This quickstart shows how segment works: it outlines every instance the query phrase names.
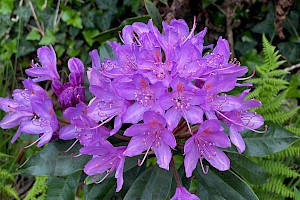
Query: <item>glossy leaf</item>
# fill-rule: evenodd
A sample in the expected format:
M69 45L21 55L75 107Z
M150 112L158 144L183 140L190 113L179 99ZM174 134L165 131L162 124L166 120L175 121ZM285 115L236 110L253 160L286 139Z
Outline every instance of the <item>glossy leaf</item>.
M159 12L157 8L154 3L149 0L145 0L145 6L148 13L152 19L154 24L154 25L160 29L162 25L161 26L162 22L162 17L161 17Z
M48 29L45 34L42 38L40 42L39 41L39 45L47 45L54 44L56 40L56 38L53 30L49 29Z
M258 200L258 198L249 186L240 178L236 174L230 170L222 172L210 167L208 174L204 174L199 164L198 163L196 170L194 170L194 174L196 178L199 182L199 187L198 196L203 200L219 200L223 199L228 200Z
M72 200L76 197L75 196L80 178L82 172L80 171L79 171L66 177L54 177L50 176L48 179L47 183L48 187L47 196L47 200Z
M86 185L84 188L85 199L87 200L110 199L114 194L115 193L111 194L111 193L107 191L113 190L114 193L116 186L116 180L112 177L113 178L108 178L106 179L101 183L100 184Z
M229 159L230 157L231 164L231 168L247 181L252 184L258 185L266 182L269 176L265 169L255 163L242 155L238 154L228 154Z
M281 151L287 148L297 140L299 139L299 137L280 126L276 124L272 123L268 123L268 130L264 133L262 134L256 133L252 131L246 131L242 133L242 135L246 144L246 149L244 153L243 154L247 156L264 156L273 154Z
M74 173L74 172L82 170L84 166L90 158L90 156L82 155L76 158L72 157L70 153L78 154L80 145L76 145L67 154L63 152L71 145L73 141L63 141L59 140L54 142L50 143L43 149L39 152L28 159L21 167L21 172L29 174L35 176L65 176Z
M41 35L39 31L37 30L39 29L33 28L29 33L26 38L26 40L39 40L41 37Z
M171 187L172 177L172 172L160 168L156 165L154 165L143 172L135 181L132 185L127 193L124 198L124 200L140 199L147 200L153 200L162 199L162 200L167 198L169 191Z

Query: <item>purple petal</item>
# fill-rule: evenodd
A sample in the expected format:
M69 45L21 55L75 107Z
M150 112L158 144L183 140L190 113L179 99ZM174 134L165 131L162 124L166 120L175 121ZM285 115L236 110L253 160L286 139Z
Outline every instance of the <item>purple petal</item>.
M137 136L141 136L150 129L151 129L151 126L143 124L135 124L137 125L133 125L126 129L124 133L125 136L132 136L130 137Z
M198 163L199 155L197 148L194 143L194 138L192 137L186 141L184 148L184 155L185 153L184 163L186 175L188 178L192 176L192 173L196 167L197 163Z
M236 146L239 153L245 152L244 151L246 147L244 141L242 137L238 132L238 130L233 126L235 125L231 125L230 128L229 133L230 131L230 139L232 143Z
M163 142L161 142L160 145L156 146L153 146L153 149L155 154L157 158L157 163L159 166L160 167L164 169L169 170L169 166L172 156L172 154L169 146Z
M222 39L222 37L219 37L218 42L217 40L217 44L213 51L213 53L218 54L223 56L223 63L228 62L230 55L230 51L228 41L226 39Z
M150 109L149 107L145 107L139 103L137 102L135 103L129 107L127 109L123 115L122 118L123 123L130 123L135 124L139 122L139 121L143 119L144 112L148 111Z
M92 67L94 68L101 69L100 58L98 52L98 51L99 50L95 49L91 51L90 50L89 54L91 58L92 62Z
M221 171L225 171L229 169L230 167L230 161L229 159L224 152L213 146L208 146L206 151L205 149L204 151L204 158L214 167Z
M121 190L123 183L123 170L125 162L125 161L124 157L123 159L120 159L120 161L117 167L115 177L117 180L117 185L116 192L119 192Z
M75 126L74 126L70 124L70 125L65 126L60 129L59 134L59 138L65 140L70 140L76 138L78 136L78 132L76 130Z
M8 114L4 116L4 117L0 122L0 127L3 129L9 129L17 126L20 125L21 121L24 120L29 120L33 117L33 113L24 111L16 111L14 112L8 113Z
M131 139L126 150L124 151L123 155L131 157L134 156L141 154L142 152L147 150L148 149L149 149L153 142L152 143L150 142L147 143L147 141L145 142L143 142L142 137L137 137L138 136L131 138Z
M184 186L180 186L176 188L176 191L174 195L170 200L200 200L200 198L193 194L189 193L190 192L183 187Z
M41 138L37 145L35 146L40 147L44 145L50 141L52 137L53 133L51 130L49 130L45 132L40 138Z
M176 140L173 134L171 133L173 132L171 132L166 129L165 129L160 136L161 136L162 140L163 141L172 148L174 149L176 146Z
M149 124L155 122L162 125L162 127L165 127L167 124L165 118L161 115L155 112L151 111L148 111L144 113L143 120L145 124Z
M88 175L92 175L101 174L105 172L106 172L106 170L110 168L109 162L110 163L109 157L103 157L105 158L99 157L95 157L86 164L83 170Z
M240 108L242 106L242 102L237 98L232 96L226 95L221 95L223 96L219 96L216 98L211 102L208 104L211 106L215 109L219 111L226 112L234 110Z
M165 115L165 118L167 122L168 126L168 130L173 131L177 126L181 118L181 115L174 109L176 108L172 108L168 110Z
M37 77L39 78L35 79L36 82L46 80L50 80L59 79L59 75L57 71L56 64L56 55L54 50L52 46L49 48L45 46L43 46L37 50L37 54L40 62L42 66L41 68L36 66L37 65L32 65L33 68L25 70L25 72L30 76Z
M187 121L193 124L199 124L203 122L203 111L200 107L196 106L190 106L189 110L185 112L184 113L187 119Z
M83 84L84 80L84 68L83 64L80 59L76 58L72 58L68 60L68 67L70 71L71 72L69 76L70 82L73 86L78 86L82 84Z
M254 129L256 129L260 127L264 124L264 118L260 115L256 113L250 112L245 112L247 113L242 113L241 119L244 126L245 125L247 127Z

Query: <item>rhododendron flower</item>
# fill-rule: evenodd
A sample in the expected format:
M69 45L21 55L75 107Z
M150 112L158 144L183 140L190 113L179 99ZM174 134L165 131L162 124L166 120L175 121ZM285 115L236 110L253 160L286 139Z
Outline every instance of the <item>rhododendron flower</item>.
M81 154L93 155L93 158L86 164L84 168L84 172L89 175L96 175L106 172L106 174L100 181L96 181L96 176L94 178L94 182L96 183L100 183L109 175L115 171L116 171L115 176L117 180L117 185L116 192L119 192L121 190L123 183L123 171L125 160L125 156L123 155L124 151L127 148L124 146L114 147L107 141L103 141L100 146L86 147L81 148L80 151Z
M38 134L39 138L33 144L38 142L37 146L39 147L50 141L54 133L58 132L59 126L53 107L51 100L47 95L45 90L38 86L30 79L26 79L23 83L25 89L23 90L16 89L13 93L13 99L4 98L6 99L1 98L0 104L0 108L4 111L9 113L2 119L0 123L0 127L4 129L11 128L19 125L20 126L12 140L13 143L20 135L22 131L26 134Z
M50 47L43 46L37 50L37 53L41 66L32 62L31 67L33 68L27 69L25 70L26 74L32 77L37 77L32 80L35 82L39 82L47 80L51 80L52 81L56 79L58 80L60 78L58 72L57 73L56 59L56 55L54 50L52 46L50 44Z
M160 115L152 111L146 111L143 118L144 120L144 124L139 124L133 125L124 131L124 135L132 137L124 154L124 155L129 156L133 156L141 154L143 151L147 151L146 156L151 147L152 148L157 158L157 162L160 167L168 170L172 155L170 148L175 148L176 144L176 140L171 132L165 128L166 124L166 120Z
M197 132L190 138L186 142L184 146L184 155L185 153L184 164L187 177L191 177L194 169L195 169L199 159L200 159L200 163L204 172L207 173L204 169L202 161L204 157L213 167L214 167L221 171L229 170L230 166L230 160L223 151L217 148L217 147L227 148L231 146L230 140L229 140L228 136L224 133L219 121L217 120L207 120L202 124Z

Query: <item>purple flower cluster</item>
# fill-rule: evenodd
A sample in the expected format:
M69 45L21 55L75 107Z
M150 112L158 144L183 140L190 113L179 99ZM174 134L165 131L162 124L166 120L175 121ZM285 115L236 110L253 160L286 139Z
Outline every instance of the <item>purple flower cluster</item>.
M36 78L32 80L28 79L24 81L25 90L14 90L13 99L1 98L0 108L8 113L0 123L1 128L10 128L20 125L13 141L19 136L21 132L40 135L38 147L49 141L54 133L58 133L60 139L66 140L75 139L83 145L80 154L94 155L92 159L84 168L85 173L89 175L106 174L100 182L110 174L116 171L115 176L117 180L117 193L122 188L123 180L123 168L126 156L135 156L146 152L143 160L137 164L141 165L149 152L154 153L157 159L157 164L168 171L172 155L172 149L183 147L186 177L190 177L199 160L204 172L207 173L208 165L205 170L202 162L204 158L214 167L222 171L230 169L230 159L218 147L227 148L234 144L241 154L245 149L245 144L239 132L246 129L258 132L256 129L263 125L264 121L262 116L248 110L262 105L258 100L243 100L250 90L245 90L238 97L225 94L236 87L252 85L248 83L238 83L247 72L249 68L240 65L237 61L229 61L230 55L228 42L220 37L215 47L212 45L204 46L204 38L206 29L195 35L194 31L196 27L195 22L191 32L184 20L174 20L169 24L163 23L163 34L154 26L151 19L147 24L138 22L125 26L120 37L122 44L113 41L109 43L117 58L105 58L101 64L97 49L90 52L92 67L88 69L87 75L90 83L89 91L94 96L88 104L85 103L85 89L83 85L84 75L84 66L78 58L72 58L67 62L70 71L69 82L61 84L56 65L56 56L52 47L42 47L38 49L38 55L41 65L32 63L32 68L25 70L28 75ZM69 124L60 128L50 100L43 89L33 83L46 80L52 80L52 89L57 96L65 118L69 121ZM123 134L131 139L127 146L114 147L107 139L118 132L123 124L130 125ZM179 186L172 199L200 199L194 195L189 194L185 187ZM177 145L176 136L190 134L184 145ZM113 129L108 129L104 125L113 120ZM225 133L221 121L229 128L229 136Z

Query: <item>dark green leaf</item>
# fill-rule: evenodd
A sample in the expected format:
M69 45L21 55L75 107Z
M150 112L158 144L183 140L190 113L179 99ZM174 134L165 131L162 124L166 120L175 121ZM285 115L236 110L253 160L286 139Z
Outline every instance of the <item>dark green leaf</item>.
M161 29L162 23L162 18L157 8L154 3L149 0L145 0L144 3L145 1L145 6L148 13L152 19L155 26L159 28L160 29Z
M27 24L29 22L30 18L32 15L32 13L29 7L30 6L21 6L17 7L14 11L14 14L18 16L19 16L19 17L22 21L22 23Z
M100 32L96 29L86 29L88 30L84 30L82 34L83 34L84 38L89 45L92 46L94 42L93 38L99 34Z
M160 2L166 5L168 4L168 0L159 0Z
M118 37L118 31L119 31L126 25L130 25L134 23L135 22L143 22L145 23L151 18L147 15L143 16L141 16L130 18L128 18L122 22L120 26L111 29L100 33L99 35L95 36L94 40L99 42L100 43L105 42L110 39L114 37Z
M171 187L172 177L172 173L169 169L169 171L159 168L156 164L145 171L137 178L128 191L124 198L124 200L142 199L145 200L154 200L161 199L163 200L167 198L169 191Z
M82 25L81 14L80 12L76 12L76 11L68 7L64 7L63 15L62 16L62 20L68 24L69 25L71 25L80 29L84 28L83 27Z
M115 178L111 177L113 178L108 178L103 181L103 182L99 184L87 185L84 187L85 199L88 200L97 200L102 199L100 200L109 199L114 195L109 194L108 191L112 189L116 190L114 189L116 188L115 185L116 183Z
M37 28L33 28L29 33L26 38L26 40L39 40L41 37L41 35Z
M45 34L42 38L40 42L39 41L39 45L47 45L54 44L56 40L56 38L53 30L49 29L48 28Z
M99 52L100 54L100 58L101 62L104 62L104 59L107 58L115 58L114 52L111 47L111 46L106 43L104 43L104 44L100 46Z
M194 170L194 174L199 182L199 197L203 200L218 200L222 199L231 200L259 200L255 194L249 186L240 178L234 173L230 170L221 172L211 167L208 174L204 174L201 169L200 165L198 163L196 170Z
M246 144L246 149L244 153L243 154L247 156L264 156L273 154L281 151L287 148L293 143L297 140L299 139L299 137L276 124L268 122L268 130L264 133L262 134L256 133L252 131L248 131L248 130L242 133L242 135Z
M203 0L202 3L202 8L205 8L211 5L211 4L216 2L218 0Z
M23 38L22 38L19 43L19 45L17 55L18 58L23 56L27 55L32 52L35 52L36 50L35 46L30 42L26 40Z
M4 0L0 1L0 13L3 14L8 14L12 12L14 4L14 0Z
M48 187L47 196L46 200L74 200L75 196L77 190L80 177L82 172L80 171L79 171L65 177L54 177L50 176L48 179L47 183Z
M269 11L264 21L261 22L256 24L252 29L253 32L263 34L263 33L267 34L270 39L271 37L271 41L275 35L274 20L275 18L274 7L270 6L269 9Z
M300 191L295 187L294 186L295 200L300 200Z
M71 154L72 153L78 154L80 148L80 144L74 146L70 152L64 154L64 151L75 141L63 141L59 140L54 142L50 143L43 149L35 155L29 158L21 167L21 171L24 173L30 174L34 176L65 176L74 173L74 172L82 170L84 166L90 158L90 156L83 155L76 158L72 157Z
M266 182L269 176L265 169L255 163L247 158L239 154L228 154L229 159L230 157L231 165L230 163L231 168L241 176L247 181L252 184L258 185Z

